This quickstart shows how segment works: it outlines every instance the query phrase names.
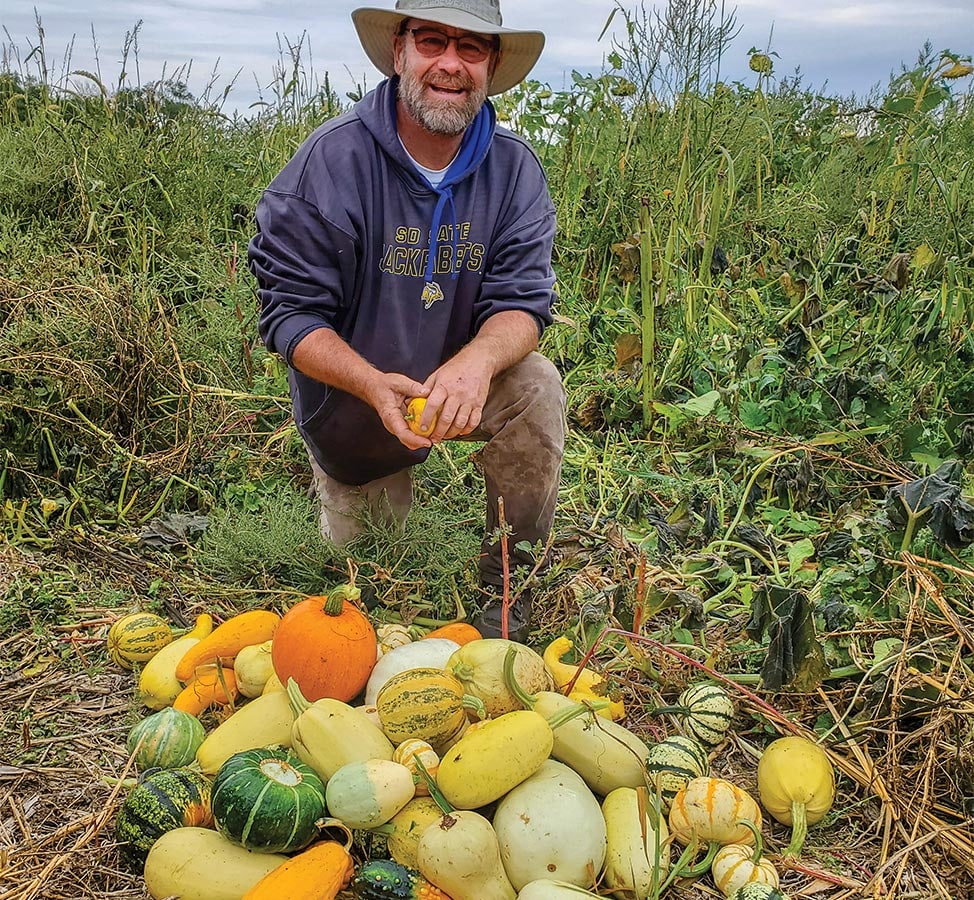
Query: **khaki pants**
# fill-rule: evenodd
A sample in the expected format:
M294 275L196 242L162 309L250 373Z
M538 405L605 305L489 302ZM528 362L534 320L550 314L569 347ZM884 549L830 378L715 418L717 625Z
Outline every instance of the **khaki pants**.
M503 581L500 542L490 540L499 525L497 498L504 497L505 520L512 531L508 539L510 567L535 565L533 555L514 548L518 542L545 543L551 531L556 504L565 437L565 393L560 376L553 364L538 353L533 353L493 379L478 430L457 440L486 441L481 453L487 497L486 527L480 562L481 581L485 585L499 587ZM332 479L311 459L311 464L321 508L320 525L324 538L342 547L361 534L367 518L388 526L405 521L412 502L412 485L409 469L360 486L347 485Z

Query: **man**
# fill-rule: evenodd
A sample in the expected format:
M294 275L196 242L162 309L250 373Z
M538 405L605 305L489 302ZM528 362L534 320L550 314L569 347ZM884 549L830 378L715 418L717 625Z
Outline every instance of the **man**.
M261 292L260 333L267 347L288 361L295 421L308 449L320 502L322 536L341 547L361 532L363 513L390 521L404 521L412 499L410 467L425 460L433 444L452 439L487 441L482 453L488 504L480 574L488 602L474 622L489 637L501 634L502 551L498 538L498 497L503 499L511 568L535 564L531 553L514 545L544 543L552 527L564 442L564 391L555 367L535 351L543 329L552 321L554 211L539 160L522 140L497 126L489 96L511 88L525 78L543 50L543 34L503 28L498 0L398 0L395 10L360 8L351 14L365 52L387 79L346 114L319 127L269 186L257 208L257 230L248 255ZM530 598L525 592L509 612L510 636L524 641L530 623ZM419 431L435 425L425 438L411 430L405 415L409 399L426 398Z

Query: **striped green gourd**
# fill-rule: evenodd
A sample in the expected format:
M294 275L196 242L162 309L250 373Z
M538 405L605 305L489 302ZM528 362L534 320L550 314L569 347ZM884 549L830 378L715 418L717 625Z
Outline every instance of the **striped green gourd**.
M678 717L685 734L698 740L706 747L712 748L721 743L733 719L735 710L731 699L725 690L717 685L707 682L701 682L690 685L682 692L674 706L660 708L654 711L654 715L674 714Z
M196 717L186 712L167 707L162 710L141 720L129 732L126 743L127 752L134 755L134 760L140 771L156 768L169 769L188 765L194 761L198 747L202 744L205 738L204 728Z
M211 800L214 820L219 831L230 840L251 850L274 853L298 851L308 845L318 833L318 823L326 814L325 787L318 775L289 750L274 747L248 750L234 754L221 766L215 778Z
M673 735L650 747L645 764L647 781L651 790L658 790L661 807L667 813L676 795L691 779L709 774L709 762L706 748L696 739L683 735Z
M135 664L142 664L149 661L155 654L173 640L173 635L169 624L162 618L152 613L140 612L123 616L112 625L107 635L107 651L113 662L125 669L132 669Z
M213 822L210 805L211 789L209 780L191 769L179 768L148 771L126 797L119 811L115 826L116 837L120 844L120 854L124 862L135 871L141 873L148 853L154 843L164 834L176 828L188 826L209 827Z

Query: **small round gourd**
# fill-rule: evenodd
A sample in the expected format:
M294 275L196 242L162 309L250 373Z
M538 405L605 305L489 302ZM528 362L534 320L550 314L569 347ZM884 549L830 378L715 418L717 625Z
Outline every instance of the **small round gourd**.
M789 896L783 892L778 887L771 885L762 883L752 882L741 887L731 896L731 900L789 900Z
M390 860L379 859L366 862L359 870L353 879L351 887L356 900L412 900L419 897L423 900L451 900L446 894L427 880L417 871Z
M406 626L396 623L390 623L379 626L376 630L377 642L377 655L380 657L398 647L411 643L414 639Z
M116 837L120 843L120 854L124 862L133 870L141 873L149 850L162 835L176 828L191 826L208 827L212 825L210 781L191 769L181 768L146 772L141 781L125 798L117 816L115 826Z
M205 730L197 717L185 712L168 707L145 718L131 728L125 745L129 754L134 754L135 765L142 771L152 768L171 769L188 765L194 761L197 750L205 738Z
M423 768L429 776L435 780L440 763L439 757L428 742L416 739L410 739L402 743L394 750L392 760L406 767L411 773L416 787L415 794L419 796L429 796L430 792L427 780L423 773Z
M726 897L730 897L747 884L758 883L777 888L779 884L779 877L773 862L762 857L763 844L760 832L752 823L744 822L752 829L756 846L741 844L725 844L715 855L710 867L711 875L718 890Z
M172 628L164 619L152 613L140 612L123 616L112 625L107 635L107 652L113 662L125 669L131 670L135 665L147 662L160 650L173 640Z
M707 682L701 682L689 686L681 694L675 707L685 733L699 741L708 748L713 748L722 742L726 733L732 722L735 713L733 702L725 690L717 685Z
M676 841L685 847L695 839L704 842L712 842L722 845L730 843L751 844L755 841L754 832L740 821L747 820L760 830L762 818L758 803L745 791L727 780L711 777L694 778L678 792L672 803L668 820L670 832Z
M308 845L318 833L318 823L326 814L324 785L318 775L289 751L278 748L260 748L234 754L220 768L214 782L211 800L214 820L219 831L230 840L251 850L273 853L298 851Z
M651 789L658 790L661 806L664 812L668 812L675 796L692 778L709 775L709 762L707 752L701 743L693 738L683 735L673 735L650 747L646 762L646 773L647 781Z

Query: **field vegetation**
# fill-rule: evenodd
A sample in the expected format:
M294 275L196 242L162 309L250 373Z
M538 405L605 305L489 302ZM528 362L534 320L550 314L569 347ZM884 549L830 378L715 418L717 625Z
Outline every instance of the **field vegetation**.
M966 898L974 875L974 553L974 114L970 57L928 46L868 98L829 97L785 76L774 53L751 50L749 81L721 80L737 24L710 0L672 0L661 13L617 7L625 28L602 73L577 73L566 90L529 81L497 101L501 122L530 139L547 171L560 222L555 257L560 302L542 348L565 376L571 424L550 570L532 585L541 608L537 643L563 632L594 652L650 737L663 725L648 714L707 668L733 688L739 709L733 738L714 768L753 782L754 755L776 733L817 731L840 771L839 800L784 883L807 897ZM43 43L27 57L8 46L0 79L0 649L0 791L0 898L143 897L139 882L119 870L109 817L127 761L123 737L137 716L130 675L114 670L102 649L107 624L123 611L147 607L188 628L197 613L278 608L347 580L348 558L319 537L305 454L290 416L285 366L259 344L255 284L245 265L254 208L262 190L316 125L352 104L305 67L300 45L286 48L264 103L242 115L222 112L222 96L194 97L178 77L137 87L85 73L68 81L48 74ZM484 495L470 444L441 447L416 474L417 499L404 535L374 529L351 548L364 597L377 618L428 624L464 613L473 598ZM670 896L707 897L702 887L682 886Z

